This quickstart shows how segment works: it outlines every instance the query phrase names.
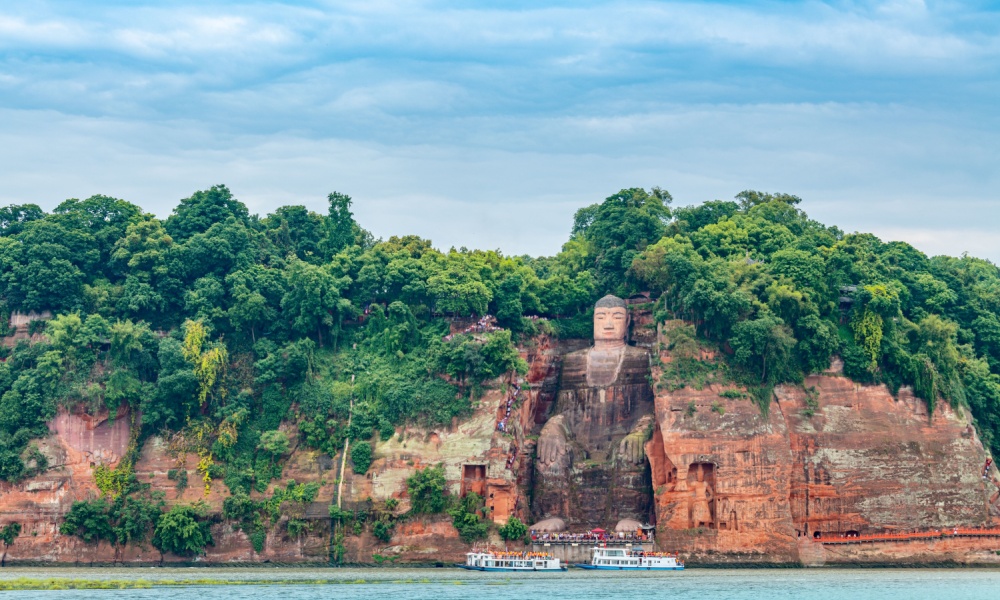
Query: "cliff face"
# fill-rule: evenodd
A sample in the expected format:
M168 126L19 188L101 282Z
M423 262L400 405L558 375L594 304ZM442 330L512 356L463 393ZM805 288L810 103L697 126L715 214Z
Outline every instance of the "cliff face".
M544 337L522 352L531 367L502 434L495 427L506 414L509 384L497 381L468 419L434 430L406 426L375 446L375 460L366 475L344 474L345 508L396 497L406 511L405 480L419 467L443 463L451 494L482 493L497 523L514 513L527 522L551 514L567 517L575 530L596 525L612 527L620 517L642 516L656 522L660 548L679 551L694 563L831 563L995 562L997 540L947 539L916 542L823 546L823 536L993 525L1000 513L991 502L997 487L980 476L987 455L964 413L943 405L929 419L925 404L903 389L896 399L883 387L859 386L833 372L808 378L803 387L779 387L766 417L747 399L722 396L723 387L658 391L652 401L642 395L640 378L602 398L582 380L573 357L582 343L556 344ZM183 560L146 548L127 548L119 553L105 543L94 547L57 530L73 501L98 496L92 469L99 464L115 465L126 451L132 435L130 414L97 416L63 412L50 424L51 434L38 444L51 465L44 473L17 484L0 484L0 523L19 521L25 528L10 550L8 561L109 562L116 561L169 562ZM446 515L399 522L387 544L366 533L345 538L346 562L372 562L376 555L399 562L458 562L466 549ZM202 560L209 562L327 562L330 549L330 521L315 518L310 532L290 538L281 526L272 528L262 552L255 553L246 535L221 522L213 526L214 543ZM134 468L138 479L163 492L168 502L203 500L218 513L227 492L223 482L214 482L207 497L196 469L197 457L172 450L167 440L155 437L147 441ZM284 425L293 446L280 481L320 482L320 493L308 512L321 517L334 496L341 461L300 446L295 426ZM566 452L544 446L545 431L561 427ZM186 469L190 485L180 492L167 472Z
M930 419L925 404L904 388L895 399L884 386L860 386L835 373L809 377L802 387L778 386L766 417L748 399L723 397L719 386L657 393L655 432L645 447L651 466L660 544L706 562L803 562L808 563L922 561L934 556L923 543L879 544L886 552L843 546L823 547L822 536L864 534L941 528L990 526L993 522L991 496L996 487L980 477L987 455L965 413L941 405ZM995 560L981 550L997 541L965 541L951 546L967 550L937 557L941 560Z
M752 559L792 563L795 559L795 533L788 502L793 461L785 424L778 411L772 411L766 419L749 400L728 400L718 397L718 390L707 389L700 391L685 389L669 395L658 395L656 399L656 428L645 449L650 460L658 529L658 541L661 546L689 553L728 552L739 556L741 560Z
M94 481L94 468L99 465L116 466L126 452L132 435L131 414L93 417L80 413L61 412L50 425L50 435L37 443L40 451L48 457L49 467L44 473L16 484L0 483L0 523L18 521L24 529L8 553L8 562L28 561L80 563L144 562L188 562L192 559L160 554L154 547L114 549L109 543L87 544L76 537L59 534L59 527L73 502L100 496ZM524 461L517 441L523 439L521 422L530 422L535 394L525 392L515 408L509 435L496 432L497 416L504 411L507 397L503 389L487 390L471 418L437 430L401 427L392 438L375 444L375 460L366 475L354 475L349 465L344 476L344 507L350 509L390 498L401 499L398 513L408 509L405 480L420 467L443 463L452 495L474 490L485 497L498 522L527 506L526 497L516 483ZM281 427L288 434L292 449L276 486L293 479L300 484L316 482L321 484L316 501L306 509L311 531L290 538L281 524L270 529L262 551L255 552L246 534L223 522L212 525L214 543L198 561L214 563L263 562L329 562L330 530L328 507L335 497L341 457L330 457L299 444L297 428L287 423ZM466 549L446 514L399 523L389 544L380 542L367 533L345 539L346 563L371 563L376 553L399 562L460 561ZM197 469L198 456L171 449L169 441L156 436L145 442L133 470L138 480L163 493L168 504L204 501L212 513L220 513L228 491L223 482L213 481L207 494ZM168 476L169 471L187 471L188 487L180 489ZM535 353L545 351L543 343Z

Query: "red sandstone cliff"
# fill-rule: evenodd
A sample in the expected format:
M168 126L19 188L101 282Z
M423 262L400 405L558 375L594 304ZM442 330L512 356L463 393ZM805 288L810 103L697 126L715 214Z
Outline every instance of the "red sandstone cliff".
M747 399L721 397L719 388L656 393L654 433L644 448L649 459L660 546L684 553L691 562L766 562L796 563L995 562L1000 540L954 539L825 547L812 536L855 531L862 533L990 524L995 519L990 497L995 488L979 477L986 454L965 413L943 406L929 419L924 404L904 390L894 399L884 387L862 387L834 374L810 377L803 387L779 387L766 417ZM345 475L345 503L400 497L405 510L405 479L420 465L444 463L452 493L473 490L484 493L500 522L513 512L528 520L527 490L531 488L534 438L552 413L561 357L581 344L556 345L543 338L523 352L531 367L521 398L513 409L509 435L495 432L495 423L504 410L505 396L501 388L489 391L471 418L437 430L406 428L376 447L376 459L366 476ZM130 548L117 558L112 547L86 545L77 538L58 534L58 523L74 501L97 495L92 469L95 464L117 464L131 439L130 415L94 417L63 412L50 424L51 435L38 443L51 468L19 484L0 483L0 522L20 521L25 529L8 554L11 561L105 562L178 560L149 548ZM386 545L366 534L346 539L349 562L370 562L376 553L403 562L455 561L466 549L446 516L402 522ZM326 562L329 551L329 525L319 520L311 533L292 539L275 527L260 553L255 553L245 535L220 522L212 528L216 543L203 559L210 562ZM165 493L168 502L204 500L219 511L226 487L217 481L206 498L195 469L196 456L173 455L163 439L154 437L145 444L134 470L139 478ZM285 424L294 447L281 480L320 481L319 507L333 499L339 461L296 445L296 428ZM167 471L187 468L191 484L180 496Z
M61 412L50 424L50 435L36 443L51 465L44 473L15 484L0 482L0 523L18 521L24 528L8 554L8 562L110 563L115 562L186 562L192 559L161 555L155 548L128 547L119 555L108 543L86 544L77 537L59 534L59 526L73 502L99 496L93 477L96 465L116 466L125 453L132 436L131 415L92 417L82 413ZM417 468L443 463L453 495L471 489L484 495L495 519L502 522L515 511L526 512L527 498L517 484L523 456L508 467L508 457L524 443L523 426L531 421L537 395L526 391L515 407L510 434L496 433L497 415L504 410L506 396L501 388L487 391L470 419L434 430L412 427L401 428L391 439L376 444L375 460L366 475L355 475L348 466L344 479L344 503L347 508L393 497L402 499L398 512L406 511L405 481ZM346 563L371 563L376 553L399 562L461 561L466 548L446 515L401 521L389 543L381 543L367 533L346 538ZM312 519L312 531L290 538L281 526L271 528L262 551L256 553L246 535L224 522L212 526L214 543L198 561L217 563L260 562L327 562L330 555L330 519ZM221 481L213 482L207 495L196 468L198 456L171 449L165 439L156 436L146 441L134 466L136 478L164 494L167 503L205 501L213 513L220 513L228 491ZM318 481L321 485L316 501L307 510L313 517L326 515L327 507L335 496L340 460L299 445L297 429L287 422L282 427L290 437L292 449L276 486L293 479L300 484ZM189 485L181 492L167 474L172 470L187 470ZM526 354L531 359L547 350L544 342Z
M1000 544L996 539L955 542L939 553L920 543L876 544L865 548L822 546L822 536L991 525L995 487L980 477L987 454L964 411L942 406L929 419L925 404L904 388L895 399L884 386L862 386L834 373L809 377L802 387L778 386L766 417L748 399L723 397L719 386L658 393L655 401L657 426L645 448L651 464L660 544L707 562L779 562L815 564L842 562L910 562L914 561L997 562L996 554L985 551Z

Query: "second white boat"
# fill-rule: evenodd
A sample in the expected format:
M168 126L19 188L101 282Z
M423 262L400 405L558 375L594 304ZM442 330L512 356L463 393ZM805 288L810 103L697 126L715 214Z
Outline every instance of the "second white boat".
M593 549L593 556L591 564L575 564L578 568L596 570L684 570L684 563L679 560L676 554L657 552L649 552L633 549L597 547Z

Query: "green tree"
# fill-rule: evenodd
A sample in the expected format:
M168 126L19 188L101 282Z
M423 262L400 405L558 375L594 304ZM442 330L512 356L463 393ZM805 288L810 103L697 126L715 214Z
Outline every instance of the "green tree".
M515 515L510 515L506 523L498 529L498 532L504 540L511 541L523 540L528 532L527 526L523 523Z
M471 543L488 535L490 523L481 518L480 514L485 508L483 498L474 492L470 492L458 501L455 506L448 511L452 518L453 525L459 533L459 535L464 542Z
M418 470L406 480L407 488L411 502L411 511L416 514L435 514L444 511L447 505L447 499L445 495L446 483L443 466L439 465L434 467L428 467Z
M87 277L77 263L81 262L75 254L73 248L63 243L73 236L61 226L42 220L30 222L18 236L0 238L0 290L11 308L23 311L60 310L72 310L78 307L83 295L83 285Z
M293 330L304 335L315 333L320 346L323 346L323 332L332 332L335 340L343 319L352 312L351 302L340 294L349 284L349 278L337 278L328 266L315 266L294 258L289 264L287 272L287 291L281 301L281 307L290 323Z
M329 209L327 223L327 237L321 245L322 250L327 256L331 256L348 246L355 244L366 246L370 245L370 235L359 227L354 219L351 210L352 200L350 196L337 192L333 192L328 195Z
M83 200L69 199L61 203L54 209L53 214L64 216L73 221L74 229L78 228L89 232L94 238L99 255L99 267L105 275L110 275L109 260L118 242L126 233L127 228L143 218L142 210L137 206L126 201L103 195L95 195Z
M277 430L263 432L260 437L259 449L263 450L268 453L273 457L277 458L286 454L290 447L290 441L285 433Z
M717 223L723 219L730 218L740 210L740 206L736 202L715 200L706 202L701 205L676 208L672 212L679 229L686 232L696 231L707 225Z
M114 542L114 534L108 514L109 506L106 500L101 498L93 500L74 502L60 527L60 532L64 535L74 535L89 543L98 543L104 541Z
M386 523L382 521L376 521L373 525L372 531L374 536L383 543L387 543L391 540L392 532L392 526L390 523Z
M203 510L196 506L175 505L160 518L155 528L153 543L159 550L181 556L192 556L204 553L205 547L213 543L209 522L204 519Z
M882 349L882 341L887 323L887 319L895 317L899 312L899 298L897 292L883 284L868 285L860 290L859 297L860 303L851 324L854 334L854 339L858 346L862 349L869 360L869 370L874 372L877 368Z
M623 292L624 276L636 256L663 236L671 213L668 206L672 201L670 193L655 187L649 193L640 188L624 189L609 197L601 204L585 208L578 212L574 225L574 236L586 240L595 253L594 266L598 290Z
M162 500L157 501L141 495L133 494L121 494L114 500L109 509L109 519L112 525L113 540L120 552L122 547L129 545L142 546L153 534L161 516L163 504Z
M4 545L4 549L2 557L0 557L0 567L5 566L5 562L9 549L9 548L20 534L22 528L20 524L16 522L11 522L0 529L0 540Z
M733 350L733 359L737 365L758 378L760 382L773 384L783 381L794 380L798 375L795 367L793 350L796 342L790 331L779 318L766 313L758 318L740 322L733 329L733 337L729 339Z
M298 259L315 264L327 262L332 255L329 251L340 250L344 245L330 247L327 238L329 226L327 217L308 210L302 206L284 206L277 209L261 222L268 237L273 243L283 257L293 253Z
M214 224L223 223L230 217L244 224L249 223L249 213L246 207L236 199L225 185L216 185L207 190L195 192L192 196L182 199L164 225L173 240L183 242L196 234L208 231Z
M366 442L359 442L351 447L351 458L353 471L357 474L362 475L367 472L371 464L373 457L372 447L370 443Z
M129 224L123 236L116 241L109 258L114 274L124 278L124 286L115 308L126 316L158 321L170 304L169 298L179 291L182 282L170 276L168 265L169 253L173 246L173 241L160 221L150 217Z
M285 292L284 279L276 269L267 269L256 265L248 269L231 273L226 279L226 283L229 287L232 303L226 314L232 327L236 332L249 329L252 341L256 342L258 330L265 330L273 326L278 319L281 299Z
M780 193L773 194L754 190L744 190L736 195L735 197L739 204L741 210L745 212L756 206L775 201L795 205L801 203L801 198L790 194Z
M0 208L0 236L12 236L20 233L23 229L25 224L34 221L44 218L45 213L38 205L32 204L19 205L13 204Z

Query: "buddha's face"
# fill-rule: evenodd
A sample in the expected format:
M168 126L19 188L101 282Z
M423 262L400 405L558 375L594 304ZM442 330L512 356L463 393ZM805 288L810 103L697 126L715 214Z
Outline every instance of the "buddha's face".
M600 307L595 309L594 316L594 339L597 341L621 341L625 339L628 326L629 318L625 307Z

